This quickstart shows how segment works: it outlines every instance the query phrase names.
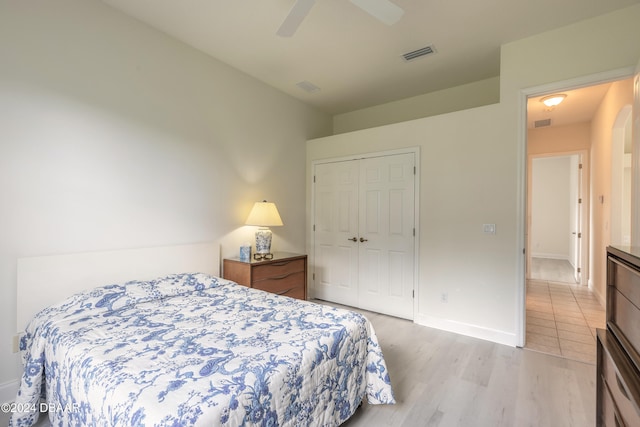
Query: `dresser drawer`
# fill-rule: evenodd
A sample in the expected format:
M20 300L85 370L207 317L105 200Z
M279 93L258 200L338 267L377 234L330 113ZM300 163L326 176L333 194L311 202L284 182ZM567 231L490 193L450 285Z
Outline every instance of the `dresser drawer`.
M603 340L601 336L602 349L603 349L600 362L601 378L605 386L602 395L603 413L605 408L607 396L609 394L617 413L625 425L630 426L640 426L640 383L638 379L638 374L621 347L612 335L607 333ZM606 416L610 418L610 414Z
M296 260L276 262L263 265L258 265L253 268L253 281L255 282L270 278L282 278L293 272L304 272L305 268L305 259L296 259Z
M602 395L601 410L600 419L596 423L597 426L609 427L613 427L624 426L614 404L609 390L604 382L604 379L601 378Z
M633 304L637 307L640 307L640 272L632 266L628 265L625 261L609 256L607 260L607 276L608 285L612 286L616 289L623 295Z
M625 349L636 366L640 370L640 356L637 354L640 349L640 310L634 305L617 289L610 289L608 297L610 300L608 304L611 318L608 323L610 328L618 337Z
M305 275L304 271L299 271L261 280L256 280L253 286L254 288L264 290L276 294L290 296L296 298L304 299L304 291Z
M635 366L640 370L640 326L640 272L626 261L609 255L607 261L607 324L609 328L617 337Z

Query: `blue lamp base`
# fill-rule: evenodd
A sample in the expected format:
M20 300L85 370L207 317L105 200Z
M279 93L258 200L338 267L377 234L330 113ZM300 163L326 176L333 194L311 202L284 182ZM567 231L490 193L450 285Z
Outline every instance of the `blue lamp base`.
M271 249L272 233L270 229L265 227L262 227L257 230L255 234L256 238L256 254L271 254Z

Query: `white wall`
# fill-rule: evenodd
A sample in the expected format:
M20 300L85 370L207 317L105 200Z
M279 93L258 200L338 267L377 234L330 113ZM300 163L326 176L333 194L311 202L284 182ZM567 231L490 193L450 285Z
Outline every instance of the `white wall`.
M12 354L11 341L16 329L16 258L29 256L210 241L221 241L223 255L235 255L240 242L253 239L253 229L242 225L254 201L265 198L276 202L286 226L274 228L274 246L279 250L304 251L305 140L331 132L331 118L96 1L60 0L54 2L30 1L0 2L0 311L0 403L10 397L20 373L18 356Z
M504 178L515 175L514 146L510 148L505 143L508 139L501 126L496 126L504 112L499 104L308 141L307 146L307 168L311 171L311 162L317 159L357 155L364 153L420 146L420 236L419 285L415 295L418 300L416 322L511 344L515 342L513 330L509 331L504 325L512 325L515 314L513 290L514 268L514 239L516 223L513 211L517 194L513 180ZM497 224L497 233L492 235L483 234L483 225L487 223ZM448 303L440 303L440 294L448 292ZM311 184L310 180L307 194L309 203ZM308 244L312 243L312 235L308 236Z
M531 229L530 233L532 257L538 257L560 259L566 260L570 259L570 175L570 157L566 156L538 158L532 159L532 188Z
M344 133L374 127L442 114L492 104L499 102L499 92L500 80L498 76L491 78L451 88L412 97L334 116L333 121L333 128L334 134Z
M526 107L524 92L531 88L622 68L632 69L640 57L640 5L505 45L501 49L500 104L487 106L308 141L307 171L314 160L413 146L421 146L420 215L420 254L416 322L513 345L521 343L524 300L525 165L526 161L524 112ZM488 236L482 233L482 223L497 223L497 234ZM440 303L441 292L449 292L449 303ZM311 183L308 172L307 202L310 207Z

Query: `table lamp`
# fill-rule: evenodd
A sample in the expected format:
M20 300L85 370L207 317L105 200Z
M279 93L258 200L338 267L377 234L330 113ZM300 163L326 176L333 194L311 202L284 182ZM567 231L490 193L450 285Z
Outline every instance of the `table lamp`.
M264 200L261 202L256 202L253 207L246 221L246 225L251 225L259 227L255 234L256 238L256 252L253 257L256 259L270 259L274 256L271 252L272 231L267 227L274 226L282 226L283 223L275 204Z

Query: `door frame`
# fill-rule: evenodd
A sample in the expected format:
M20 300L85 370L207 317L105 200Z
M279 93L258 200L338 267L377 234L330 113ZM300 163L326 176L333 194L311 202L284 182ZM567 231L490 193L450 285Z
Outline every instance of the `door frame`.
M522 89L518 92L517 115L517 151L516 156L517 178L516 183L517 187L516 228L517 237L516 270L516 308L515 312L516 342L516 347L524 347L526 332L526 251L527 243L526 239L527 225L527 144L527 102L528 98L552 93L565 90L569 90L633 77L635 70L635 65L617 69L557 82Z
M624 165L625 161L624 144L626 120L633 121L633 109L632 105L627 105L618 112L612 131L612 138L611 152L612 166L611 164L612 175L611 211L614 212L618 209L622 211L624 197L623 193L624 189L624 168L620 169L615 166ZM622 237L622 218L611 215L611 243L628 246L631 242L625 242L619 239ZM629 223L632 227L631 212L630 213ZM631 230L628 238L631 238ZM634 181L632 176L630 181ZM630 199L628 203L633 203ZM632 182L628 183L633 186ZM633 167L632 163L629 167Z
M586 286L586 271L588 271L589 249L589 242L590 236L589 231L589 227L584 225L589 223L589 213L588 208L590 201L589 197L590 191L590 184L588 177L590 170L590 163L589 152L585 150L577 150L573 151L559 152L527 155L527 171L526 208L527 214L526 230L525 232L528 237L531 226L530 222L531 214L531 199L532 193L531 184L533 168L532 165L534 159L561 157L581 156L581 162L583 166L582 173L582 183L578 185L582 202L580 205L580 228L582 235L580 242L580 262L581 272L579 285ZM532 252L530 240L525 240L526 248L526 265L531 265ZM525 272L526 279L530 279L530 272L527 268Z
M316 165L321 164L370 158L402 154L414 154L415 158L414 191L414 226L415 230L414 247L414 258L413 262L414 266L413 295L413 322L418 312L419 290L419 262L420 258L419 254L420 242L420 202L419 198L420 192L420 146L399 149L360 153L351 155L315 160L311 162L310 178L311 186L310 214L311 222L309 231L311 238L308 246L309 252L310 267L308 273L308 293L310 299L315 298L315 279L314 275L315 269L315 233L312 231L315 223L315 185L313 185Z

